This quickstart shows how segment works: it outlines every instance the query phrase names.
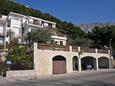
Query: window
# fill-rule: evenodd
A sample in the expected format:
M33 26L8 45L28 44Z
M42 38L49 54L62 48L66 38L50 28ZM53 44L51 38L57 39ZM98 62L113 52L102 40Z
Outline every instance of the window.
M52 28L52 24L49 23L48 26L50 28Z
M33 20L33 24L39 25L40 24L38 20Z
M55 41L55 44L58 44L58 41Z
M11 19L8 19L7 22L7 27L10 27L11 25Z
M20 29L20 27L13 26L14 29Z
M60 41L60 45L63 45L63 41Z

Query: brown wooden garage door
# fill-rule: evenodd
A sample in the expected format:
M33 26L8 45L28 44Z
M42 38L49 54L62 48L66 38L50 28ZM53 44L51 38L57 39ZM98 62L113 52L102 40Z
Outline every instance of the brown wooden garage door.
M53 74L61 74L66 73L66 61L64 60L55 60L57 61L53 61Z

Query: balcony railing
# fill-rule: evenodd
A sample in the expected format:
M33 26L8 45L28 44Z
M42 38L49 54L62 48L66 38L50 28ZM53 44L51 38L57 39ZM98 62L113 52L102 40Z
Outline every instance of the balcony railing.
M60 51L69 51L69 46L57 45L45 44L38 44L38 49L47 50Z
M48 50L59 51L68 51L69 52L71 50L69 46L59 45L43 44L38 44L38 49L44 50ZM106 49L97 49L97 50L93 48L81 47L80 50L81 51L84 53L97 53L95 52L100 53L108 54L108 50ZM78 52L78 47L72 46L72 52Z
M81 50L83 52L92 53L96 53L96 50L91 48L82 47Z
M72 52L78 52L78 47L72 46Z
M34 25L43 26L42 24L35 22L28 21L28 24Z
M98 51L96 52L101 53L108 53L108 50L106 49L98 49Z

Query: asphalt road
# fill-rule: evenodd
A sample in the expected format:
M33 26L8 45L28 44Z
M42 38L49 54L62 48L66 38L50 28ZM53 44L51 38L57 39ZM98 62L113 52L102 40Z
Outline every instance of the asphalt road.
M62 75L56 75L51 77L41 78L29 80L18 80L18 79L15 81L16 80L12 81L3 79L5 78L0 78L0 86L115 86L115 70L104 71L104 70L102 71L89 71L80 73L76 72L70 74Z

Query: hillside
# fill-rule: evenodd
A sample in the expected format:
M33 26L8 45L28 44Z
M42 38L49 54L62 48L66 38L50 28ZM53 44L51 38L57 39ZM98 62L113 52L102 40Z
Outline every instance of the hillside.
M93 23L81 24L75 25L82 28L81 29L84 31L87 32L89 31L90 32L96 27L103 27L108 26L115 25L115 23L113 22L108 22L106 23Z
M80 27L74 26L75 25L70 22L68 22L64 21L64 22L57 18L47 13L44 13L39 10L38 10L31 8L25 6L18 3L7 0L0 0L0 14L3 15L8 15L10 11L11 12L14 12L22 14L29 16L32 16L40 18L47 20L52 21L57 23L57 27L59 31L63 34L66 34L69 40L70 37L71 39L72 40L76 40L74 39L78 38L80 39L85 37L85 32L80 29Z
M43 13L39 10L38 10L31 8L25 6L18 3L7 0L0 0L0 13L6 15L10 12L14 12L26 15L31 16L37 17L47 20L53 21L58 23L61 22L60 20L55 17L54 17L47 13Z

